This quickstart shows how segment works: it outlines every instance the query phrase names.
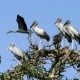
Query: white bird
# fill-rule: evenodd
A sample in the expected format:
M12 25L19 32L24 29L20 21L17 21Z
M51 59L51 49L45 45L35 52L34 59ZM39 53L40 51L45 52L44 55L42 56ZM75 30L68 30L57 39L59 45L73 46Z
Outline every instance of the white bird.
M74 47L74 38L80 45L80 35L79 31L72 26L70 24L70 20L67 20L64 25L67 31L71 37L72 39L72 50Z
M34 21L31 26L30 28L32 28L35 33L40 37L40 45L42 43L41 40L42 39L46 39L48 42L50 39L50 38L48 34L41 28L40 28L36 25L38 25L38 22L36 21Z
M17 59L18 60L20 61L24 58L25 54L23 53L22 52L19 48L15 47L15 44L12 42L11 42L8 48L9 51L13 53L13 54Z
M68 41L70 44L72 42L71 38L68 33L67 31L61 22L63 20L61 18L57 18L56 22L55 23L56 26L59 30L61 34L63 39L62 40L62 46L63 48L65 44L64 41L64 36Z

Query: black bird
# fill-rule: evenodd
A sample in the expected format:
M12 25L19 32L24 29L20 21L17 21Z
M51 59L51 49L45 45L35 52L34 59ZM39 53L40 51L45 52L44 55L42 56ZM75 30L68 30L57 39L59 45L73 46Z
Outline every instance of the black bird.
M61 33L59 33L54 36L53 37L53 43L52 44L56 47L60 47L60 43L62 40L62 38Z
M18 30L13 31L15 30L9 30L7 33L7 34L12 32L16 33L16 32L29 34L31 32L27 27L27 26L23 17L19 15L17 15L17 19L16 20L18 24Z

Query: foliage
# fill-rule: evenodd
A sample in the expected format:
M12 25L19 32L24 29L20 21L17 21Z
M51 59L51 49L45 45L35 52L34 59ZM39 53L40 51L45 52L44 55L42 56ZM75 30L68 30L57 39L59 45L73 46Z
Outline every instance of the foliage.
M69 48L67 47L66 46L62 48L60 47L59 46L59 45L54 48L49 47L51 46L46 46L41 49L39 49L37 44L33 44L31 39L32 38L28 37L28 40L30 44L29 48L26 52L22 52L25 53L25 59L22 59L21 61L21 65L19 65L15 66L12 70L10 69L3 73L0 73L0 80L24 80L23 77L25 75L27 75L27 79L30 80L34 80L36 78L38 80L62 80L62 79L64 75L61 74L66 71L66 69L72 66L77 70L79 71L80 64L79 51L71 50L67 49ZM51 66L49 70L48 70L43 66L46 65L49 63L47 61L49 60L51 62L50 66ZM64 80L68 80L67 78ZM65 66L68 65L70 66ZM76 80L78 79L73 79Z

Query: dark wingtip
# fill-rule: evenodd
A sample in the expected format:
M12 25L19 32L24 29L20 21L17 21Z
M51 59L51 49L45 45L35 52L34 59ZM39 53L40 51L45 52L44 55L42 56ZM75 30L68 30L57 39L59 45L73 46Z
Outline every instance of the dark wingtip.
M17 18L20 17L18 13Z
M80 38L80 33L78 35Z
M19 16L19 14L16 15Z
M48 37L47 39L48 43L50 41L50 37Z

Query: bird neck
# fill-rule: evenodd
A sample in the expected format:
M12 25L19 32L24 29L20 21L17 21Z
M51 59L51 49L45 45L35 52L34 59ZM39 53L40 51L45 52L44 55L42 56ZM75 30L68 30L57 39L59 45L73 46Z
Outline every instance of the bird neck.
M58 22L57 21L56 25L59 30L62 30L63 24Z
M56 25L58 26L62 23L59 22L57 22Z
M12 51L14 47L12 45L11 47L10 45L9 50Z
M33 26L32 29L35 30L36 26Z

